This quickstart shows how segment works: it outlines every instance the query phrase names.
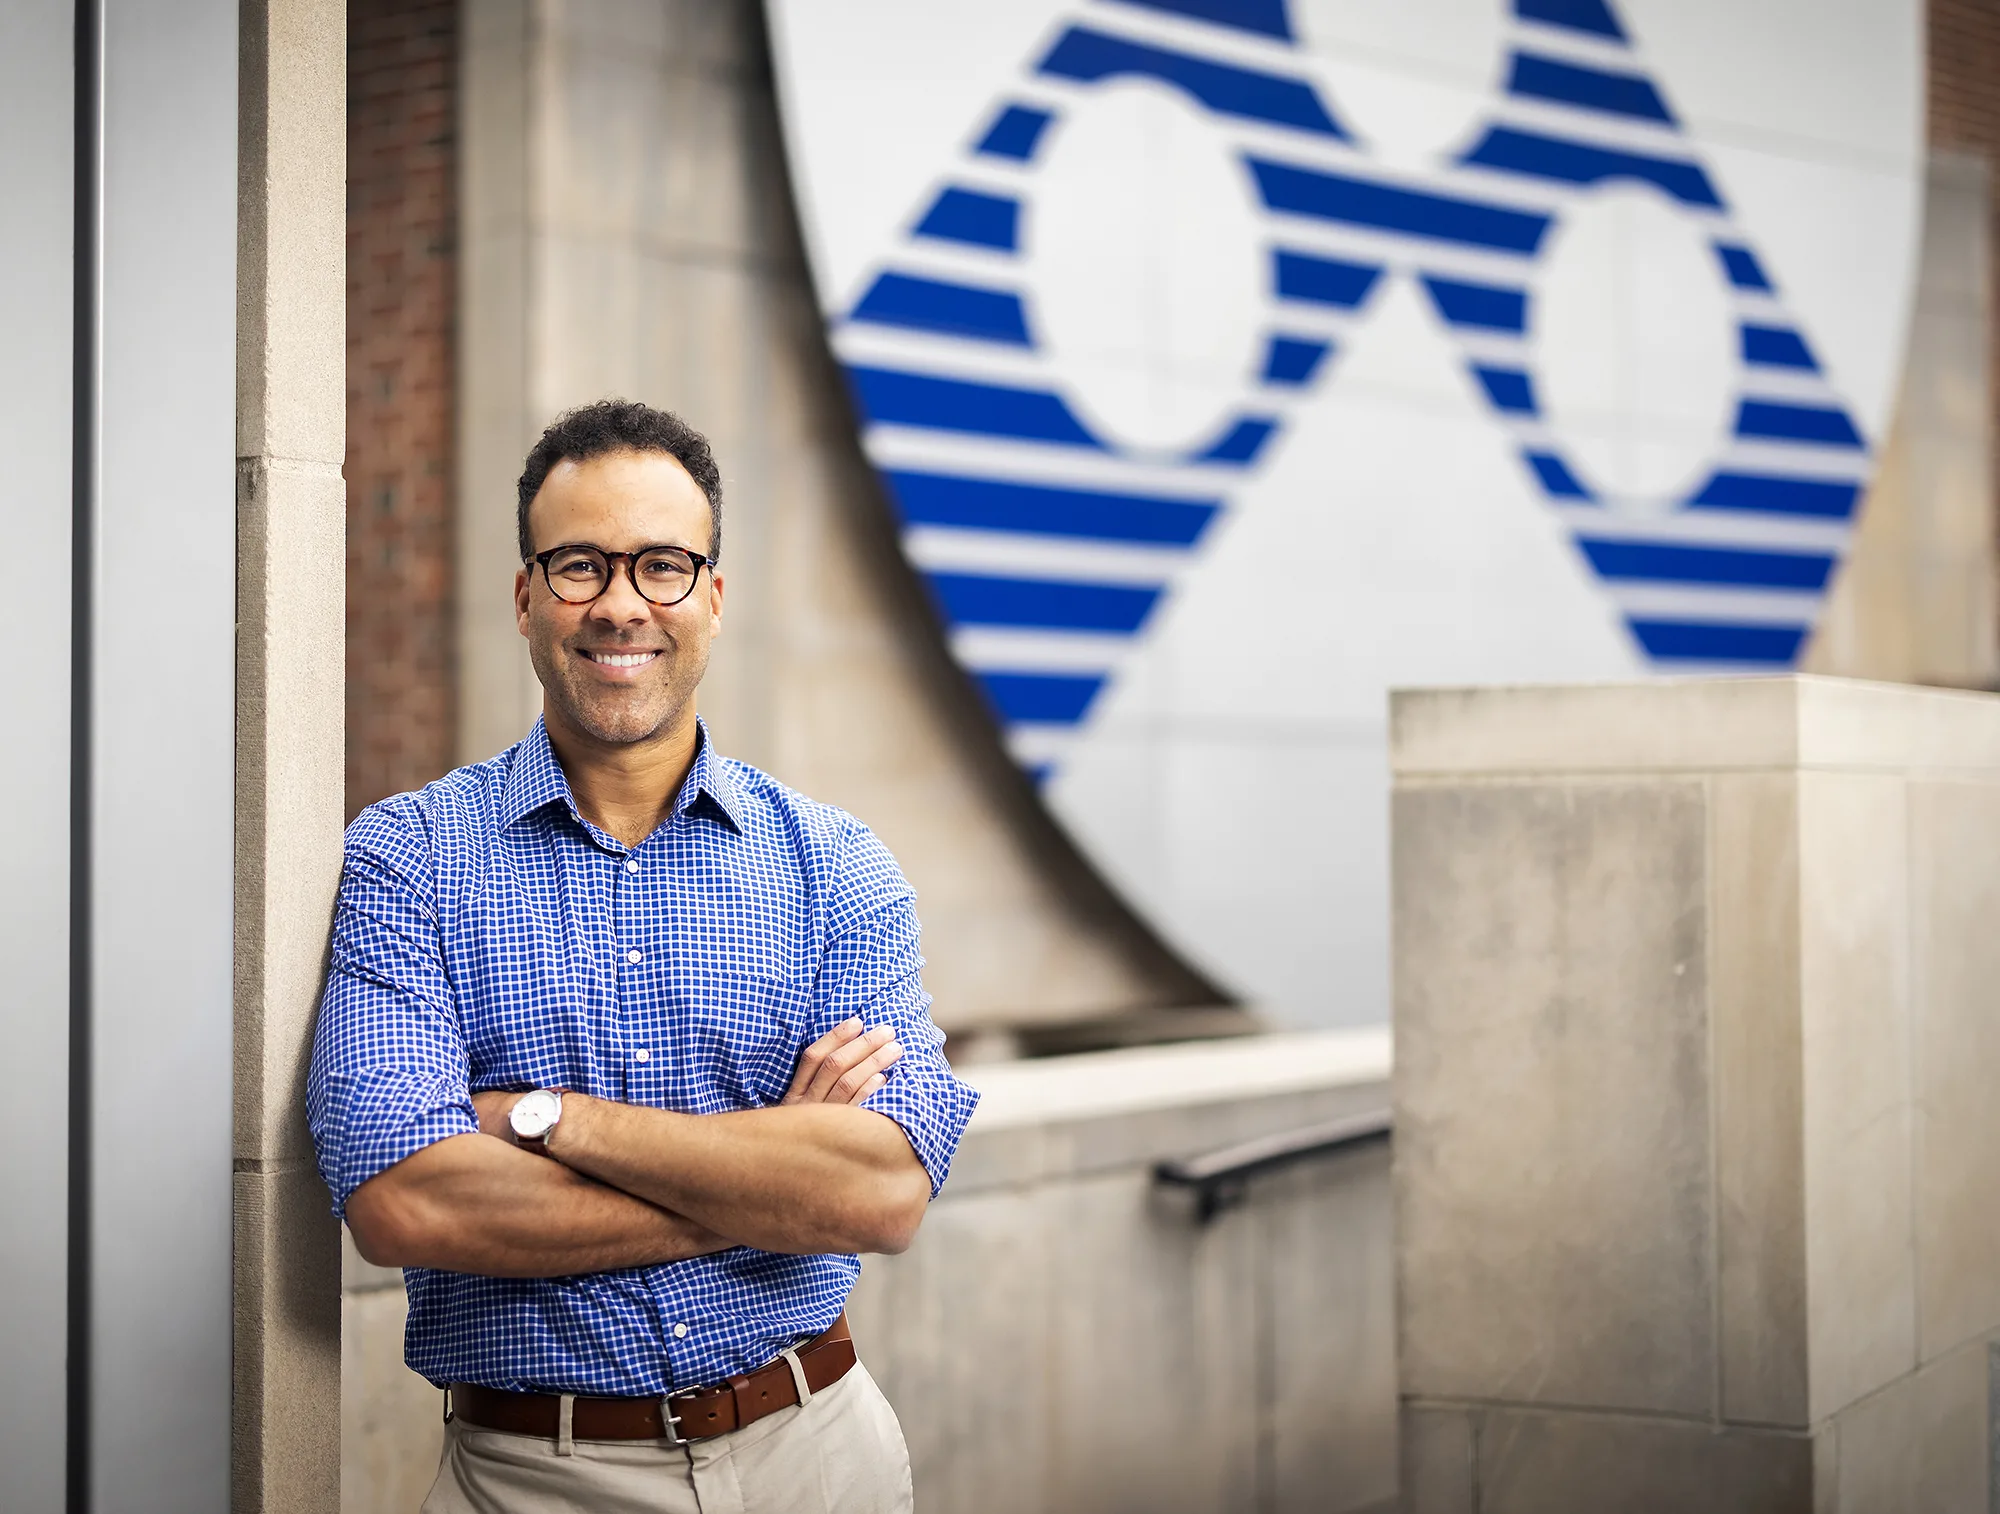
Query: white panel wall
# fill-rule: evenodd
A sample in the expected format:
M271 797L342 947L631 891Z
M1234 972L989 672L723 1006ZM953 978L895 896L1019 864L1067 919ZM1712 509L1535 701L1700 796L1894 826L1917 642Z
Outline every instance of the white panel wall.
M233 824L235 325L237 8L227 0L104 0L99 365L91 681L90 1506L98 1514L175 1514L223 1510L228 1504L230 1399L231 939Z
M66 1286L69 944L70 576L73 20L68 0L17 0L8 7L0 58L0 299L0 512L0 532L10 564L7 714L0 718L0 790L9 801L5 841L0 850L0 1048L13 1150L0 1175L0 1465L5 1477L0 1501L13 1514L54 1514L63 1507L65 1446L63 1400Z

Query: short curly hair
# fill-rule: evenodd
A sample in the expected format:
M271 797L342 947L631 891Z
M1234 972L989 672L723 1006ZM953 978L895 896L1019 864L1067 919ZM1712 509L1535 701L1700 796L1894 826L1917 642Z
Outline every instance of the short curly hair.
M708 439L678 416L637 402L607 399L569 410L556 418L547 428L528 455L517 485L517 527L520 556L525 562L533 553L529 522L530 505L553 468L561 461L583 462L601 456L628 451L662 453L674 457L706 495L711 515L711 542L706 555L712 562L719 557L722 537L722 487Z

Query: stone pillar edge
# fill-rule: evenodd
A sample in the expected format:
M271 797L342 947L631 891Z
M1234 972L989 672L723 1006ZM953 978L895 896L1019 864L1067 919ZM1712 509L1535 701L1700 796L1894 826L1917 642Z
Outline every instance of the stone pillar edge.
M237 605L235 857L232 1510L335 1514L339 1506L340 1293L338 1229L313 1164L302 1111L304 1075L340 859L344 730L344 579L346 7L337 0L243 0L239 12L237 399Z

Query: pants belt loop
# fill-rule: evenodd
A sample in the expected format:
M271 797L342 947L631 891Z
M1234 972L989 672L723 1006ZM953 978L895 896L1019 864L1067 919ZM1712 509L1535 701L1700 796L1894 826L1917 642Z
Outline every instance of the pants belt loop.
M559 1419L556 1452L558 1456L569 1457L574 1456L573 1419L575 1395L564 1394L559 1396Z
M813 1395L808 1383L801 1361L795 1349L787 1348L781 1354L789 1367L797 1391L798 1403L802 1407L809 1404Z

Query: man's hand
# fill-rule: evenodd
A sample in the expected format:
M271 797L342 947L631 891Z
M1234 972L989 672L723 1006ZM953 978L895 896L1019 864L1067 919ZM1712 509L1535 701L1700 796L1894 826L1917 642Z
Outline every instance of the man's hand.
M863 1034L863 1021L856 1017L843 1022L807 1047L801 1056L790 1088L781 1102L786 1105L812 1103L859 1104L886 1084L886 1071L903 1055L903 1048L894 1039L893 1027L884 1024Z

